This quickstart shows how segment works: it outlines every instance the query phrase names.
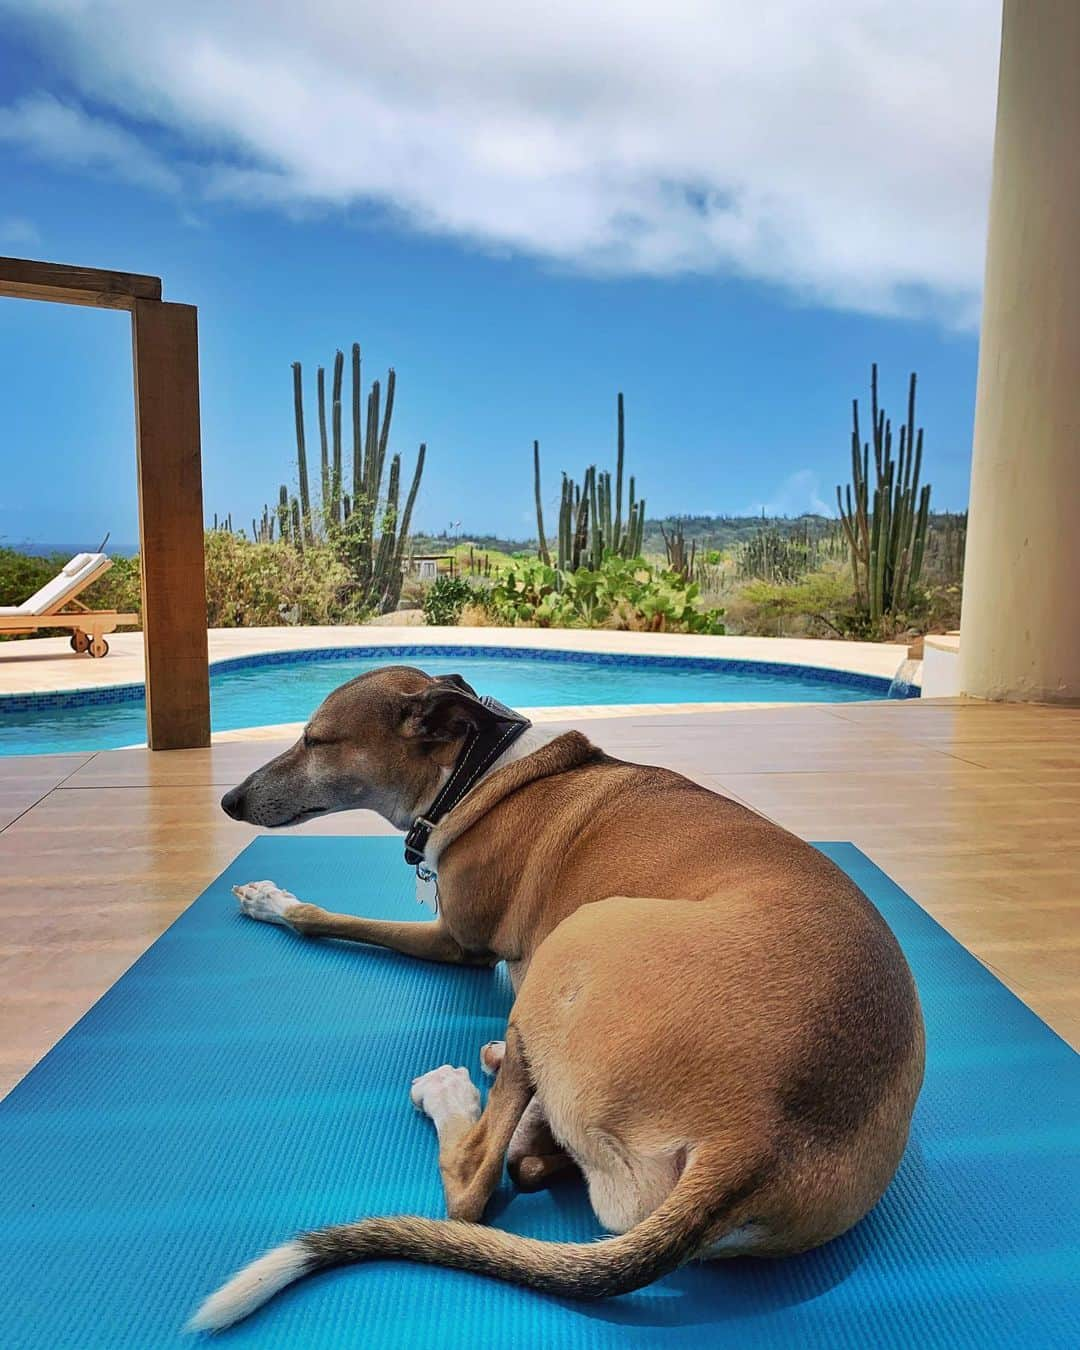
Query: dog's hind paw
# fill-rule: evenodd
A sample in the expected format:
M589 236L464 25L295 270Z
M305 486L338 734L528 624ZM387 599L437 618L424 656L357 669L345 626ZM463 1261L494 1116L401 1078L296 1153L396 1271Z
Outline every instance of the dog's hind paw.
M482 1070L488 1077L494 1077L501 1067L506 1051L506 1040L499 1040L486 1043L480 1048L479 1057Z
M480 1095L465 1068L444 1065L414 1079L410 1092L410 1098L415 1108L430 1117L439 1133L448 1121L464 1119L471 1123L480 1118Z
M288 926L288 912L301 904L294 895L277 887L274 883L265 880L232 887L243 914L256 920Z

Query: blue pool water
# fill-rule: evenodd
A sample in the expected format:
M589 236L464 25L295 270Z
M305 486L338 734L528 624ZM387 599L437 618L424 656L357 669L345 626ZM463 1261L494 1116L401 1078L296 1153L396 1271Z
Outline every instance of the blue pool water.
M479 692L493 695L510 706L526 707L637 703L708 702L844 702L888 697L888 680L809 668L723 660L479 648L402 646L285 653L220 662L211 671L212 726L215 731L306 720L325 695L352 676L391 662L415 665L432 673L460 672ZM0 698L0 754L45 753L113 748L145 741L145 704L141 685L104 691Z

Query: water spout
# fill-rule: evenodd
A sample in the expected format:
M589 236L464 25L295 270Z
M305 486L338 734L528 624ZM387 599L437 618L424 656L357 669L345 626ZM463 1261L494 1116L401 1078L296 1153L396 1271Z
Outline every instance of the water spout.
M898 667L890 685L887 696L890 699L908 699L921 697L921 690L922 662L906 658Z

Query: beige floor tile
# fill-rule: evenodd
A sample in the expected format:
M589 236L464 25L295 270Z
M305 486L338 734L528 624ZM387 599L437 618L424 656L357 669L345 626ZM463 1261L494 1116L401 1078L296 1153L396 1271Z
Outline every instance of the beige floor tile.
M1080 710L915 701L589 718L581 728L613 755L668 766L747 804L807 838L852 840L1074 1045L1080 1037ZM208 750L155 755L141 750L0 760L0 1090L22 1075L259 831L224 818L218 804L222 792L290 742L280 739L223 742ZM393 833L385 823L365 812L308 823L299 833Z

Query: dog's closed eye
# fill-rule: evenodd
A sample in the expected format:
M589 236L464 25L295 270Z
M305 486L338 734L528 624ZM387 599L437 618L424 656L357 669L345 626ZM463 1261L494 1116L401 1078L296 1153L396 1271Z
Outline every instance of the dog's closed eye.
M332 738L321 736L314 734L306 728L303 734L303 742L305 749L313 749L322 746L327 746L336 743Z

